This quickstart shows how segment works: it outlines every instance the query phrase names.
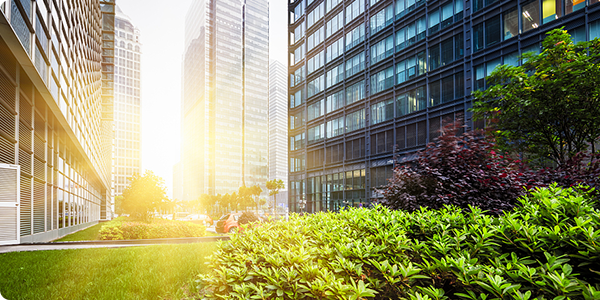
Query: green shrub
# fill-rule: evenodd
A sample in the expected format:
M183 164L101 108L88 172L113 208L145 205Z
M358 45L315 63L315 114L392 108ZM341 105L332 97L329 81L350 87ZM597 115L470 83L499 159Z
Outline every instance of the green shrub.
M102 227L100 231L100 240L119 240L142 239L171 238L194 237L201 237L206 235L206 228L202 225L179 221L155 220L153 222L149 223L133 221L126 221L116 222Z
M241 216L239 218L237 223L241 225L259 221L259 219L257 215L253 212L252 212L246 211L248 212L243 212Z
M202 296L211 299L465 299L479 300L500 299L581 299L585 300L600 299L600 213L593 208L588 195L575 189L561 189L554 185L547 189L539 189L523 197L515 209L500 216L491 216L472 206L468 211L453 207L446 207L440 210L421 209L413 212L394 211L378 205L372 209L351 209L336 213L319 213L302 217L293 215L288 222L264 223L261 227L251 228L231 237L231 242L221 243L211 259L210 272L200 276Z

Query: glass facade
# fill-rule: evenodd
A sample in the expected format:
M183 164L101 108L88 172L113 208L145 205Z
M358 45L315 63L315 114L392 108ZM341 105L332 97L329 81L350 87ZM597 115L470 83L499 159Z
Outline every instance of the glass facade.
M257 184L263 187L268 177L268 122L269 72L268 49L268 0L252 0L240 1L228 0L214 1L193 1L188 11L185 22L185 51L183 67L182 140L182 156L183 200L195 200L202 194L222 194L234 192L242 185L251 186ZM297 62L304 62L306 42L304 8L300 5L294 12L294 21L300 29L294 30L297 47L295 58ZM302 93L290 93L290 108L304 104ZM297 80L299 85L305 77L298 74Z
M101 219L110 219L112 214L110 206L111 186L111 154L114 96L114 1L23 1L2 1L3 19L0 38L0 164L18 165L20 169L18 192L20 197L18 212L20 242L46 242L96 223ZM11 213L0 207L0 215ZM2 223L0 227L7 228L8 224Z
M307 112L306 124L290 128L289 136L294 137L306 132L308 141L289 148L290 162L294 164L289 173L289 206L292 211L336 210L347 205L366 205L379 196L372 188L385 184L394 164L412 161L417 151L437 137L442 126L459 118L473 127L470 112L471 91L487 87L486 78L498 64L518 65L521 53L539 50L540 42L548 31L564 26L576 41L587 40L600 36L600 5L596 1L543 0L523 1L478 0L473 1L455 0L434 1L414 0L356 0L350 1L314 0L305 13L300 1L288 1L294 19L289 26L290 36L294 37L289 48L291 63L288 74L306 79L306 83L290 82L289 88L292 104L288 110L290 115ZM305 34L309 37L317 35L324 26L324 40L312 41L294 34L305 20L311 23ZM309 44L308 48L299 50L298 45ZM324 14L319 10L325 2ZM304 208L297 204L306 201ZM309 72L303 71L306 63ZM304 53L308 59L305 64Z

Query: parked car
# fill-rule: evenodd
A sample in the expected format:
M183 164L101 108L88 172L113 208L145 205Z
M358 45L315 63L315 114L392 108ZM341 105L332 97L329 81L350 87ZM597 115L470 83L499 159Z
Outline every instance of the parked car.
M205 226L213 225L213 221L210 217L210 216L202 214L190 214L182 219L182 221L186 221L198 224L202 224Z
M238 220L242 213L233 213L225 215L218 220L216 224L215 229L217 233L234 233L238 231L239 227Z

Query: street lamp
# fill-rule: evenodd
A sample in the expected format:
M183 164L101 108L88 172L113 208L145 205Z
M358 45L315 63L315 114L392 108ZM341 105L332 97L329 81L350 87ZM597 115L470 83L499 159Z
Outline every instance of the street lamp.
M349 203L349 201L347 200L343 200L342 203L344 204L343 208L347 208L347 207Z

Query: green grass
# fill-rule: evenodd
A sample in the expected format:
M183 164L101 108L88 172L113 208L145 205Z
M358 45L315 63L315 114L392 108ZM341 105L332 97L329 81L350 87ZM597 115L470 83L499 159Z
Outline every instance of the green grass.
M184 296L186 287L192 287L197 274L206 272L205 258L215 250L215 242L178 245L163 245L110 249L91 249L18 252L0 254L0 292L5 299L162 299L179 299Z

